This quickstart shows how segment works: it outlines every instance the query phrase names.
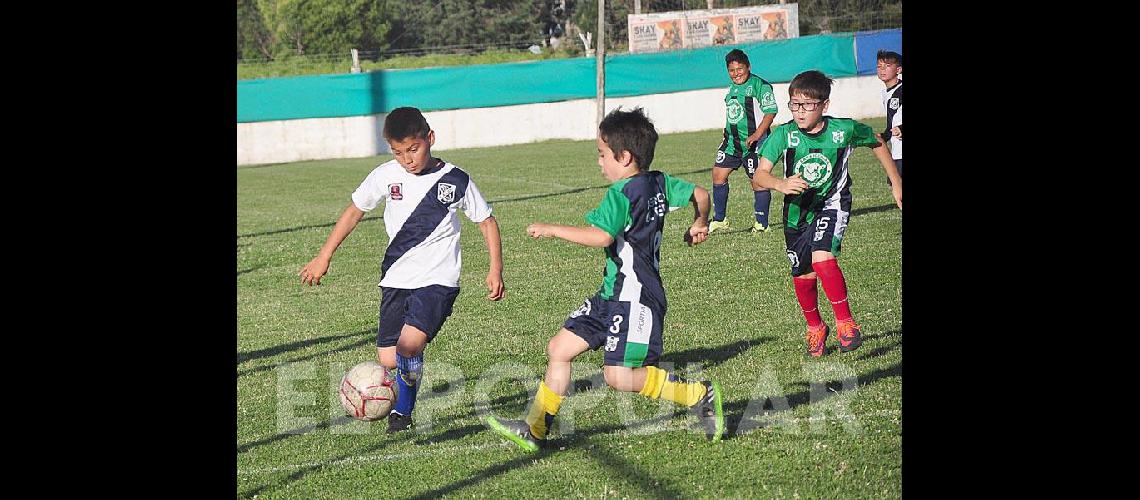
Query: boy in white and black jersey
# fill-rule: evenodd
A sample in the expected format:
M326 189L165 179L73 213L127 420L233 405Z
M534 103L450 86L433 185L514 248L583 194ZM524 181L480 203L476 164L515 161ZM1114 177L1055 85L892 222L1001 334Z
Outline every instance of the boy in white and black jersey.
M434 338L449 315L459 291L461 260L459 210L480 228L489 251L490 267L486 279L489 300L498 301L505 295L500 233L490 207L465 171L430 154L436 137L421 112L417 108L403 107L392 111L386 118L383 133L395 158L375 168L352 194L352 200L344 210L317 256L299 271L303 284L318 285L328 270L333 253L367 213L385 201L383 217L389 240L382 262L380 287L382 291L377 342L377 355L380 363L388 369L397 369L398 394L389 421L388 433L406 429L410 424L423 364L423 349Z
M880 50L877 54L877 76L884 83L885 88L882 92L882 99L887 115L886 127L880 136L885 143L889 143L890 151L900 177L902 176L902 99L903 95L901 78L902 68L902 55L892 51Z

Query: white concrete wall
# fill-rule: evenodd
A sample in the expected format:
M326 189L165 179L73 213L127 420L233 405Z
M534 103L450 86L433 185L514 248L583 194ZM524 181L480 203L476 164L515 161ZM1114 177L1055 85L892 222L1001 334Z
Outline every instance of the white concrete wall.
M596 108L593 98L563 102L425 112L425 117L436 133L437 141L433 149L441 150L527 143L551 139L594 139ZM308 160L368 157L388 153L387 143L381 138L384 114L359 117L305 119L237 124L237 165L280 163ZM724 94L727 84L723 88L607 99L606 110L642 106L661 134L722 128L724 122ZM879 96L883 86L875 75L837 79L832 89L829 115L860 119L885 116ZM787 83L773 85L779 110L774 123L780 124L792 118L786 104L789 100Z

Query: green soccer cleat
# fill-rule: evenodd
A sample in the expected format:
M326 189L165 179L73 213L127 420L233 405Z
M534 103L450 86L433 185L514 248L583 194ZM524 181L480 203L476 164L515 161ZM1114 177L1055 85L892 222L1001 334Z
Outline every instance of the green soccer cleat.
M537 452L542 445L545 444L545 439L537 439L531 434L530 427L525 421L519 420L506 420L501 422L493 416L487 416L485 422L493 431L516 444L525 451L531 453Z
M725 421L722 404L722 396L719 382L713 381L701 381L706 387L706 394L692 407L694 412L705 429L706 437L713 441L720 441L725 429Z
M721 221L714 221L716 220L710 222L709 229L709 234L719 231L724 231L729 229L729 223L727 220Z

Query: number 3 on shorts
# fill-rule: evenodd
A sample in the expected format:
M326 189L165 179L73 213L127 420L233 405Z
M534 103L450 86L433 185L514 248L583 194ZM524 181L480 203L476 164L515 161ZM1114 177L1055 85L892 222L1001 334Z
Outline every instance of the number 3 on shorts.
M615 315L613 318L613 324L609 330L610 332L616 334L620 332L620 326L623 320L622 315Z

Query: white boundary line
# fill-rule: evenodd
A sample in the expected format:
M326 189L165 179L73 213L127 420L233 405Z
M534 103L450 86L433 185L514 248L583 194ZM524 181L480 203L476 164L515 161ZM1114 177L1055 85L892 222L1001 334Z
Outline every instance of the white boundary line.
M495 448L502 448L514 446L511 442L503 441L498 443L433 449L392 454L378 455L366 455L334 460L327 460L280 466L275 467L239 469L236 473L240 476L263 475L296 470L306 468L322 468L332 466L348 465L390 461L402 459L416 459L429 456L465 453ZM842 415L814 416L783 419L782 423L797 423L825 420L837 420L862 417L876 417L893 416L901 414L901 410L883 410L857 416L853 415ZM742 433L733 433L741 435L747 435L759 429L751 429ZM617 435L624 435L620 431Z

